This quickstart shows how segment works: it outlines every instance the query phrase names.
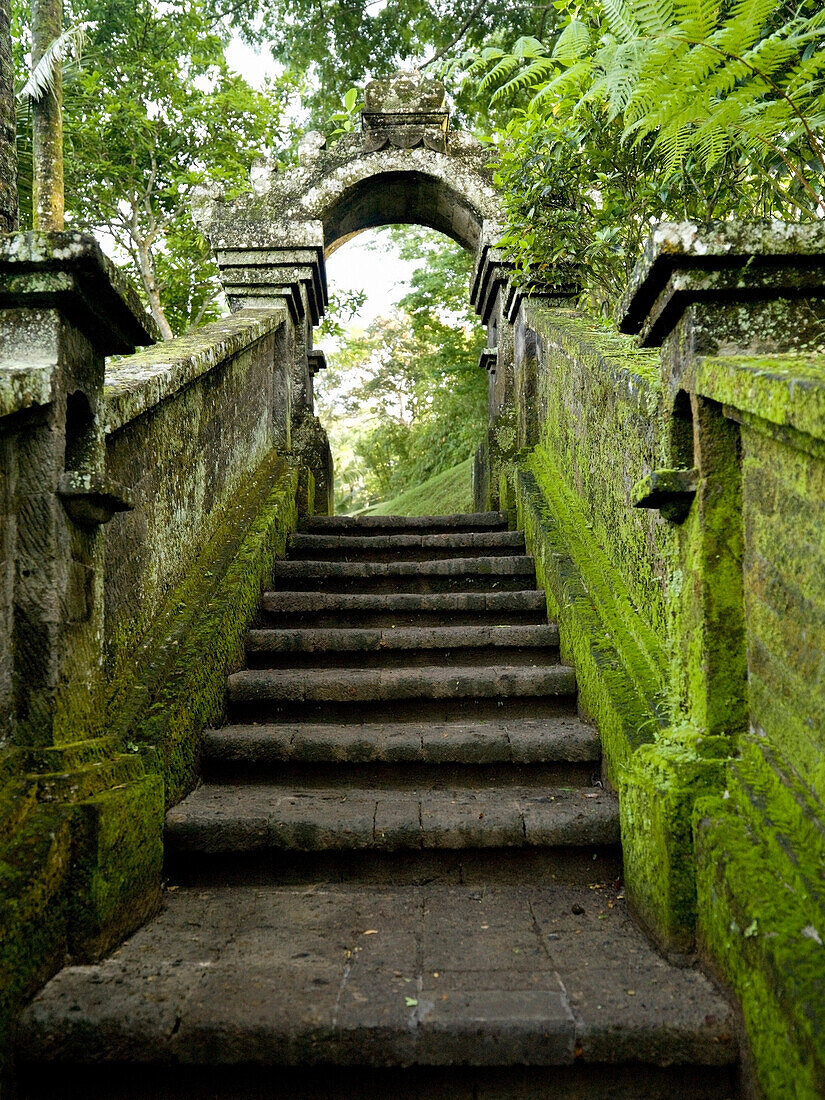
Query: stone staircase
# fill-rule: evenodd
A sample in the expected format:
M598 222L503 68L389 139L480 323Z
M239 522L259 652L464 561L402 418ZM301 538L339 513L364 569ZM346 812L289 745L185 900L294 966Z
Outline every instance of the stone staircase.
M652 949L627 912L622 889L616 798L601 782L598 734L577 716L575 671L559 662L557 628L546 621L545 603L520 534L507 530L504 514L313 519L292 540L289 560L279 563L247 642L247 667L228 678L228 725L204 735L202 785L167 815L168 888L163 912L102 964L64 968L28 1009L17 1045L21 1096L486 1098L550 1097L718 1098L735 1096L738 1052L729 1007L700 972L671 966Z

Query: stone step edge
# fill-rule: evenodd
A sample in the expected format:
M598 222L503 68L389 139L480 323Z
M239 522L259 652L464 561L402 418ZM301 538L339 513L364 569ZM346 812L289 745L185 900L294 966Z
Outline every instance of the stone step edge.
M363 669L249 669L230 675L227 682L229 700L235 704L273 701L342 702L428 698L497 698L572 695L576 692L575 671L569 666L555 664L544 667L514 666L462 667L449 668L429 666Z
M270 762L319 763L520 763L589 763L598 770L602 747L597 729L572 716L554 719L463 723L282 723L236 724L204 731L201 751L203 760L253 764Z
M401 627L397 628L254 628L247 633L246 648L250 653L302 653L359 652L393 650L500 648L504 647L557 648L560 641L557 624L535 625Z
M274 563L273 578L316 577L323 580L337 577L367 579L390 577L428 577L477 576L485 579L491 576L502 576L535 575L535 566L533 558L526 555L479 556L410 561L381 561L353 562L321 559L283 560Z
M455 548L466 549L498 547L525 548L523 532L505 530L479 532L475 531L435 534L408 534L380 535L314 534L303 530L290 535L289 547L298 550L317 548L333 549L342 553L351 550L377 550L410 549L435 550Z
M395 790L391 788L353 788L352 784L321 788L252 784L204 784L166 814L166 841L179 851L210 853L274 850L306 851L364 849L375 850L489 848L562 848L616 845L620 839L618 801L612 792L596 787L552 788L462 788L438 790Z
M402 528L413 529L427 527L439 527L446 531L459 526L475 528L488 527L508 527L508 517L506 512L488 512L484 513L463 513L429 516L318 516L305 519L301 526L301 530L310 532L327 527L338 529L350 528L354 530L382 528Z
M343 612L356 610L397 612L414 611L454 613L462 611L475 612L493 611L498 612L541 611L546 610L546 598L543 590L531 589L491 592L391 593L345 593L314 591L268 590L262 594L261 610L275 612L294 612L339 610Z

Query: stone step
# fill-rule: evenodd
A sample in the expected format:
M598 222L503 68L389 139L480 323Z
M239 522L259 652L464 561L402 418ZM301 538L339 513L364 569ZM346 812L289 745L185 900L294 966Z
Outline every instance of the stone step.
M269 766L283 762L353 763L375 761L421 763L545 763L559 761L590 763L597 767L601 750L598 732L573 715L550 718L503 721L435 723L428 722L364 723L294 723L229 726L205 731L201 755L210 765L233 764Z
M431 516L381 516L369 515L353 517L345 516L316 516L305 519L301 528L308 533L327 533L343 535L395 533L441 534L439 533L503 530L508 529L508 518L506 512L490 512Z
M396 664L410 665L501 664L546 664L556 661L558 650L558 628L554 623L522 626L465 626L373 629L354 628L252 629L246 639L247 663L253 667L276 665L280 668L311 664L314 668L356 663L360 668Z
M327 592L397 593L402 592L420 593L444 591L454 591L523 589L526 582L535 584L535 566L532 558L525 555L479 556L471 558L451 558L421 561L354 562L317 560L276 561L273 572L273 583L276 588L288 588L292 590L312 590L322 587Z
M601 784L601 765L599 761L579 762L555 761L530 763L483 760L483 747L476 761L458 762L441 759L428 761L312 761L289 760L267 765L262 759L252 763L224 760L204 762L201 775L204 783L211 785L272 784L298 789L361 788L401 791L419 789L500 789L520 787L573 788L593 787Z
M491 551L498 555L507 554L525 554L524 536L521 532L503 530L429 534L412 533L398 534L368 534L355 535L295 533L289 541L289 557L293 559L314 559L355 561L370 560L424 560L441 558L468 557Z
M275 626L285 623L295 627L304 626L339 628L343 624L370 627L453 625L493 624L497 625L546 624L546 601L544 593L535 588L519 591L355 594L324 591L268 591L264 593L258 619L260 626Z
M66 966L35 998L18 1028L16 1053L21 1097L107 1096L152 1098L262 1097L461 1100L526 1100L530 1098L641 1100L718 1100L735 1095L736 1025L727 1003L699 971L671 966L655 952L630 918L621 890L596 876L581 885L430 883L384 889L357 884L202 886L167 891L162 913L100 964Z
M39 1064L25 1066L25 1093L18 1093L19 1100L169 1100L288 1100L425 1100L529 1100L550 1096L555 1100L728 1100L739 1095L733 1066L618 1064L605 1063L567 1066L406 1066L381 1067L344 1065L316 1066L221 1065L205 1064L194 1065L96 1064L92 1073L88 1066Z
M569 666L555 664L542 667L522 666L462 667L447 668L436 666L364 669L356 668L328 669L247 669L228 676L228 698L232 704L262 703L284 701L353 703L358 701L475 698L537 697L574 694L576 689L575 673Z
M540 847L544 848L616 845L619 839L618 803L613 793L599 787L512 786L449 788L412 788L356 787L350 783L321 788L279 784L228 783L204 784L166 814L166 843L173 856L185 853L218 854L279 850L300 851L363 849L373 850Z

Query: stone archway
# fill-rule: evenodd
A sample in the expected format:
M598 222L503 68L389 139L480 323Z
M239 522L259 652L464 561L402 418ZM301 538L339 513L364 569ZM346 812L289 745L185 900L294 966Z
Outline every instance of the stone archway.
M325 257L363 230L395 223L420 224L445 233L476 256L470 297L488 332L488 347L480 361L490 374L490 413L493 420L512 394L512 288L508 288L509 267L495 246L505 218L493 178L494 150L468 134L450 130L444 85L415 72L401 72L367 85L360 131L347 134L329 146L323 134L309 132L300 144L298 166L283 173L265 160L255 164L251 172L252 191L228 201L217 186L202 189L193 202L194 219L214 250L231 310L284 305L290 317L287 446L293 451L313 451L307 464L317 473L326 461L330 477L321 477L327 499L331 490L331 461L318 455L328 444L313 414L312 376L323 364L323 355L312 350L312 330L322 317L327 300Z
M494 240L502 223L501 202L492 181L492 150L468 134L450 130L444 85L415 73L398 73L394 77L371 82L366 89L361 131L344 135L332 145L318 132L307 133L300 146L298 167L282 173L262 160L251 171L252 192L227 202L219 191L207 189L197 196L194 209L196 221L215 249L227 293L235 309L249 303L242 299L271 298L272 283L264 277L279 248L307 254L294 256L314 263L315 249L327 255L360 231L392 223L416 223L440 230L474 253L482 243Z

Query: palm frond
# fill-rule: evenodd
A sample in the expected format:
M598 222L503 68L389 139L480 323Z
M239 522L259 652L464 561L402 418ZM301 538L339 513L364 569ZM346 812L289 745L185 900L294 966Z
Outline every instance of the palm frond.
M86 42L89 25L88 21L74 24L62 32L60 36L53 40L32 72L24 86L18 94L18 98L39 101L44 95L55 92L57 75L63 62L71 56L79 60Z

